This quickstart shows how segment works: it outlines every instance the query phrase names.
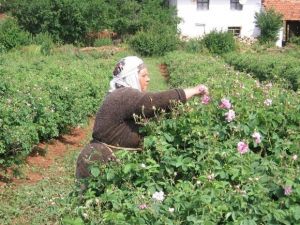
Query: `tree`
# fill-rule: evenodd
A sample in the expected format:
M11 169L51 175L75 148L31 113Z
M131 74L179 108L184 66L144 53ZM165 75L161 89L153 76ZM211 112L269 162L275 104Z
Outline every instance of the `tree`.
M256 22L255 20L256 25L260 28L261 34L259 38L260 42L265 43L271 42L275 42L277 40L279 31L282 26L282 15L274 10L275 9L269 9L265 11L261 11L260 13L256 13L255 16Z

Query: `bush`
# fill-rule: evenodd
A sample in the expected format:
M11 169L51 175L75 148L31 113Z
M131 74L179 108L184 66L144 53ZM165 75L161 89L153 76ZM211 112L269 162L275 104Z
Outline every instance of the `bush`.
M291 38L290 38L289 42L300 46L300 37L295 36Z
M53 1L47 0L43 1L35 0L17 0L13 2L11 6L12 15L16 17L20 25L22 25L26 30L35 35L40 33L44 33L48 32L57 41L61 40L66 43L79 43L84 39L88 26L86 19L84 17L82 9L83 9L81 1L69 0L57 0Z
M106 93L109 77L108 75L116 60L120 58L120 55L116 56L106 54L105 58L100 59L95 59L92 55L81 52L76 52L72 46L65 46L61 49L56 49L57 53L46 57L35 51L34 55L27 49L22 49L22 51L15 51L0 55L1 68L0 75L0 174L3 169L15 163L19 163L23 162L21 159L27 156L31 151L33 147L41 141L48 140L68 131L69 129L85 122L89 116L94 114L98 107L101 100ZM120 53L122 56L129 53Z
M52 38L50 34L46 33L40 33L34 37L33 42L36 44L41 45L41 53L44 55L50 55L52 52L54 45L53 39Z
M201 39L197 39L197 38L195 39L191 39L184 43L184 49L188 52L192 53L196 53L201 52L205 50L205 45L203 40Z
M237 70L246 72L250 73L261 81L266 81L277 82L289 89L293 89L294 91L298 90L300 83L300 72L299 59L287 55L271 54L261 52L257 53L244 53L242 54L235 52L227 54L223 56L227 63L231 65Z
M96 39L94 43L94 47L99 47L103 46L112 45L113 43L111 39L109 38L99 38L101 39Z
M165 26L155 26L146 31L143 30L138 32L129 42L129 45L136 51L140 54L144 56L151 56L155 55L160 56L165 54L165 53L176 49L179 42L179 40L176 31L175 32L172 28Z
M205 45L209 50L211 53L216 54L221 54L236 50L236 45L234 37L232 33L228 32L218 31L215 30L205 36L203 40L205 44Z
M1 51L7 51L11 49L22 45L29 44L31 40L30 34L29 33L22 30L14 19L8 19L4 20L0 25L0 47Z
M268 9L270 10L262 11L261 12L255 14L255 20L256 25L260 28L261 33L259 39L260 42L263 43L272 42L276 42L276 41L278 37L278 33L281 27L283 26L282 21L282 15L274 10L275 9Z
M169 8L163 0L148 0L144 1L128 0L91 0L87 1L73 0L54 0L56 1L46 0L42 1L36 0L16 0L6 3L5 7L11 9L12 14L16 17L19 23L28 31L33 34L37 34L43 32L49 32L55 40L61 40L66 43L77 43L84 42L88 32L98 32L107 29L114 31L120 36L133 34L142 29L147 29L151 26L164 24L173 27L177 27L178 19L174 8Z
M144 133L144 150L140 152L117 151L118 162L102 165L91 165L91 178L86 180L86 193L79 189L68 197L72 206L65 211L67 215L77 221L83 220L87 224L118 224L236 224L300 224L299 212L300 184L298 175L299 165L299 121L297 117L299 106L299 98L292 92L286 92L274 86L266 96L265 88L258 88L253 79L241 73L237 76L236 72L224 66L224 62L205 55L173 52L164 59L169 69L171 82L175 78L178 83L172 87L190 86L205 82L211 89L211 102L207 104L195 99L184 105L180 105L167 114L159 115L153 120L145 120ZM229 98L237 117L231 123L224 118L228 111L219 107L220 100L225 97ZM248 143L247 152L241 152L238 146L241 140ZM252 137L254 131L260 132L262 139L258 141ZM272 105L266 106L264 102L267 97L273 99Z

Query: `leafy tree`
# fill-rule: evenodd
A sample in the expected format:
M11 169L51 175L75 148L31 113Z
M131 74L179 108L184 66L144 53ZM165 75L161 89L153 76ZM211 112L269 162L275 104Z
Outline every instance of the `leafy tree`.
M255 13L256 24L260 29L261 30L261 34L259 40L263 43L274 42L277 40L279 31L282 26L282 15L274 10L275 9L267 9L269 10L259 12L261 13Z

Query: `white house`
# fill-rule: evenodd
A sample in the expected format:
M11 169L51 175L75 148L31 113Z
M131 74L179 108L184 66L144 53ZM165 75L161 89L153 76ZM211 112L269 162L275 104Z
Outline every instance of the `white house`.
M261 0L170 0L170 4L176 6L178 15L182 20L179 26L182 36L191 37L199 37L215 29L225 31L231 30L236 36L245 37L257 37L260 33L259 29L255 25L255 13L260 11L262 7L262 3Z

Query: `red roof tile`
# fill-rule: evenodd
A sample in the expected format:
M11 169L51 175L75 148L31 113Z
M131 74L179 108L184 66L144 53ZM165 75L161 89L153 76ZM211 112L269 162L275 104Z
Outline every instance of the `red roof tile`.
M273 8L278 12L280 12L283 16L285 21L286 20L299 20L300 22L300 0L263 0L263 3L264 7L268 9Z

